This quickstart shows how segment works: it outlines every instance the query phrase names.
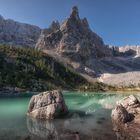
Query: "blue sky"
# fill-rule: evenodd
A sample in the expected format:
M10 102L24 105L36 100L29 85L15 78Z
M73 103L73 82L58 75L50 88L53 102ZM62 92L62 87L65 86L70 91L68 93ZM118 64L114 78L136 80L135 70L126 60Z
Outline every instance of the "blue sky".
M6 18L10 18L21 22L33 24L39 26L43 28L48 27L52 20L57 20L61 22L68 16L69 16L70 10L73 5L77 5L79 8L80 16L83 17L87 17L90 26L92 30L101 36L106 44L119 45L136 45L140 44L140 0L0 0L0 14Z

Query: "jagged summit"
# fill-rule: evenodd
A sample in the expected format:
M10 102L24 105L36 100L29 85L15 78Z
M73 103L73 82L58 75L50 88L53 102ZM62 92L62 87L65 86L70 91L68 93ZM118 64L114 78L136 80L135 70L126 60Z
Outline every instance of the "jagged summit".
M47 50L53 50L53 52L59 53L59 54L69 58L76 61L82 61L84 60L88 61L88 59L92 57L93 58L108 56L110 55L110 49L105 46L103 41L101 37L99 37L96 33L92 32L89 26L88 22L86 18L82 19L79 16L78 6L74 6L72 9L69 17L65 19L63 23L59 25L59 23L57 22L52 22L51 26L47 29L45 29L43 30L41 35L36 46L36 48Z
M79 19L79 11L77 6L73 6L71 10L71 12L70 17L73 18Z
M49 28L51 28L53 30L58 30L60 27L60 25L58 21L53 21L50 26Z

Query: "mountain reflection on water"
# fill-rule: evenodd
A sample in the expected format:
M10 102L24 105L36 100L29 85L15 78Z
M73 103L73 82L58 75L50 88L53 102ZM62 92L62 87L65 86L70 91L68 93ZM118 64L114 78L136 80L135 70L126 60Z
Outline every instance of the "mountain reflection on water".
M16 98L0 98L0 140L108 140L108 139L112 140L116 140L116 137L112 129L113 129L112 123L110 118L111 110L114 106L117 100L121 99L123 97L127 94L119 94L99 93L65 92L64 97L70 111L69 115L65 118L58 119L50 121L46 121L33 119L26 116L26 114L30 97Z

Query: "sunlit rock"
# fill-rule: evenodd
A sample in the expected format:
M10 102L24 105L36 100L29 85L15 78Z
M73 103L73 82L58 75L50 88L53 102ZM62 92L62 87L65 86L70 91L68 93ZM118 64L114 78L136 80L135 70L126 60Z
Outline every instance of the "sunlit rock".
M127 97L126 97L119 101L118 101L116 106L115 109L112 110L112 115L111 115L114 128L114 130L116 133L118 139L126 140L138 140L140 137L140 103L137 98L132 95L131 95Z
M135 96L131 95L127 97L126 97L123 99L117 102L117 104L121 104L125 109L126 107L126 110L130 113L134 114L138 112L140 112L140 102L139 101Z
M131 117L130 116L130 115L125 108L121 105L118 105L115 107L116 108L112 110L112 116L111 114L112 120L116 123L125 123L129 121Z

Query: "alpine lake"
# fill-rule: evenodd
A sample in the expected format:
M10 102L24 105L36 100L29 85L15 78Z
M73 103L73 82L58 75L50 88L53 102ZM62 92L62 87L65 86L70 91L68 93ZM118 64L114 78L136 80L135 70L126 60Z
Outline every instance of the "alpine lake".
M49 121L31 119L31 118L27 117L26 113L28 108L28 104L30 100L31 96L13 97L0 97L0 140L109 140L107 139L113 140L117 139L114 132L113 133L113 128L111 118L111 111L115 105L117 101L128 95L132 93L114 93L116 92L110 93L107 92L103 93L99 93L77 92L72 92L68 91L63 93L64 97L67 105L72 116L65 118L61 118ZM140 100L140 95L136 93L135 96Z

